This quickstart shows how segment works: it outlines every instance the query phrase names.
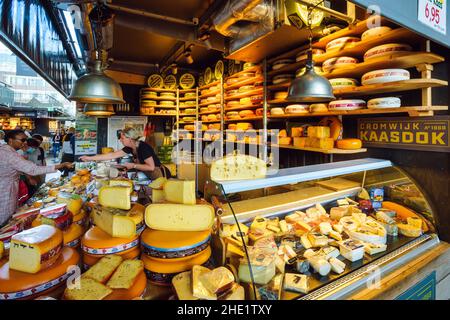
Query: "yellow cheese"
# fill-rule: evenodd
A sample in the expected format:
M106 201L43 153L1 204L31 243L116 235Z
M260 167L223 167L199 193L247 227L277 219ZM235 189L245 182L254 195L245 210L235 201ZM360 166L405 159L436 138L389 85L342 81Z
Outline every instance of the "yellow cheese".
M165 201L165 194L164 190L154 189L152 189L152 203L157 203Z
M79 214L81 210L83 203L82 198L78 195L65 192L59 192L56 201L59 204L63 203L67 204L67 210L71 212L74 216Z
M200 299L211 300L217 300L217 298L216 294L207 289L201 280L200 281L201 276L211 272L208 268L200 266L199 267L198 265L193 267L191 274L192 277L191 282L192 280L193 296L194 296Z
M170 202L174 203L185 204L189 204L193 205L196 204L196 195L195 180L181 180L169 179L164 185L164 189L165 199Z
M334 140L331 138L312 138L308 137L306 140L305 147L317 148L326 150L333 149L334 145Z
M131 180L127 179L119 178L115 178L117 179L111 179L109 182L109 186L120 186L129 187L133 189L133 183Z
M407 237L419 237L422 233L422 229L423 228L408 224L397 224L398 229L400 233L401 234Z
M192 295L192 290L191 271L186 271L175 276L172 280L172 284L179 300L200 300Z
M143 226L144 212L144 206L135 203L131 210L127 211L104 207L96 207L93 211L92 215L94 224L113 237L128 238L134 237L140 230Z
M309 128L308 126L307 133L308 137L317 138L329 138L330 136L330 129L329 127L321 126L310 126Z
M408 217L407 220L407 224L415 227L418 228L422 229L422 223L423 223L422 219L421 219L417 217Z
M3 241L0 241L0 259L2 259L4 251L4 246Z
M264 178L267 172L267 168L266 163L262 160L258 158L247 155L236 155L232 156L227 156L212 163L210 171L211 180L219 181L228 180L236 180L253 179Z
M261 230L261 232L265 230L268 222L266 218L261 217L257 216L258 217L255 217L251 225L250 226L250 230L253 231Z
M244 251L240 249L241 248L233 244L229 243L228 242L226 249L226 256L229 257L233 255L236 255L240 257L244 257L245 255Z
M131 208L131 204L130 197L132 189L128 187L118 186L107 186L100 188L98 198L99 204L103 206L108 207L119 209L129 210Z
M163 203L159 204L151 204L146 207L145 214L145 221L148 227L156 230L169 231L201 231L210 229L214 222L214 208L208 204L202 204L192 205L178 204Z
M81 243L83 252L89 254L99 257L109 254L115 254L124 255L133 250L139 247L139 236L137 235L131 238L126 238L112 237L97 226L93 226L83 235Z
M305 147L307 138L305 137L294 137L293 140L293 145L296 147L303 148Z
M11 238L10 251L10 269L31 273L36 273L51 266L59 257L63 244L63 235L61 231L53 226L46 225L42 225L37 227L26 230L16 234Z
M150 183L149 186L150 188L155 189L162 190L165 183L166 183L167 179L164 177L160 177Z
M291 137L301 137L304 129L302 128L304 127L292 127L291 130Z
M83 233L83 226L82 228L79 224L73 223L72 223L68 230L67 230L63 232L63 236L64 246L76 247L79 245L80 239Z

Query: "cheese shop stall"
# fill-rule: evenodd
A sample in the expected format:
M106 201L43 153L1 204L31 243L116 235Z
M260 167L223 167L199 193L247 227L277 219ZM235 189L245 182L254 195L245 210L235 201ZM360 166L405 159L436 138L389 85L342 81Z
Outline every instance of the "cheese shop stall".
M74 170L69 176L49 179L0 229L0 300L30 299L61 300L265 300L362 299L450 299L450 234L448 201L449 161L448 69L449 41L442 35L448 31L436 14L448 15L446 9L433 8L435 22L426 24L421 14L423 2L381 1L377 8L364 1L333 0L137 1L114 0L106 3L57 1L41 8L53 25L55 37L75 72L40 60L38 51L44 44L28 48L7 28L0 26L0 38L77 104L78 119L92 116L97 127L96 146L89 152L107 154L122 148L116 131L132 126L139 134L141 143L150 144L161 163L170 169L172 176L153 179L134 169L126 170L123 164L134 160L129 156L113 160L81 162L77 153ZM81 15L70 20L70 12Z

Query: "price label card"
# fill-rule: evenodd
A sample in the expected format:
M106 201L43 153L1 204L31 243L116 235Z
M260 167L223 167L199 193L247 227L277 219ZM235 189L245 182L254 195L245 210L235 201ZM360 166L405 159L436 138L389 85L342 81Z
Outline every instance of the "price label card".
M418 0L418 20L429 27L445 35L446 35L446 0Z
M86 195L93 194L96 189L96 181L95 180L91 181L91 182L87 184L86 189Z

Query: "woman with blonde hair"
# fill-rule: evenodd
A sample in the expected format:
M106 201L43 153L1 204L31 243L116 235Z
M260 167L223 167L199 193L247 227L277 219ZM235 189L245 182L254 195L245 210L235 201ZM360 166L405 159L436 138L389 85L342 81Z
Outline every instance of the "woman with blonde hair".
M118 136L121 143L125 146L121 149L111 153L91 156L83 156L79 158L83 161L101 161L121 158L129 154L133 156L134 163L125 163L122 165L128 169L133 169L144 172L151 180L161 177L170 177L170 171L162 165L153 148L148 143L139 140L141 136L136 129L130 127L118 132Z

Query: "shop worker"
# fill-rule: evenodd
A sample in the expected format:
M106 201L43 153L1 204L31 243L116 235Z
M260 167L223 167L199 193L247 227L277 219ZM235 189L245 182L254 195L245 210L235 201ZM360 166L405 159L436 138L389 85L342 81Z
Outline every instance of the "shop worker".
M38 159L41 163L38 165L46 165L45 155L45 151L44 150L41 146L44 140L42 135L38 134L33 134L32 137L33 139L37 140L39 144L38 147L39 155ZM74 161L70 161L68 162L72 162Z
M83 161L99 161L116 159L121 158L128 154L133 155L134 163L125 163L122 165L128 169L135 169L144 172L146 176L153 180L159 177L170 177L170 171L162 165L153 148L147 143L143 141L139 141L140 135L134 128L127 128L120 132L120 142L125 146L122 149L111 153L92 156L83 156L79 159Z
M62 142L62 155L61 162L74 162L75 160L74 153L75 155L75 128L71 126L68 130L67 134L63 137ZM67 176L69 170L65 169L63 176Z
M23 158L17 151L22 148L27 139L27 137L23 130L13 130L6 133L5 140L6 144L0 146L0 225L1 226L5 224L15 211L17 206L19 177L22 173L32 176L35 176L54 172L58 169L65 168L71 168L73 163L65 163L49 166L39 166Z

